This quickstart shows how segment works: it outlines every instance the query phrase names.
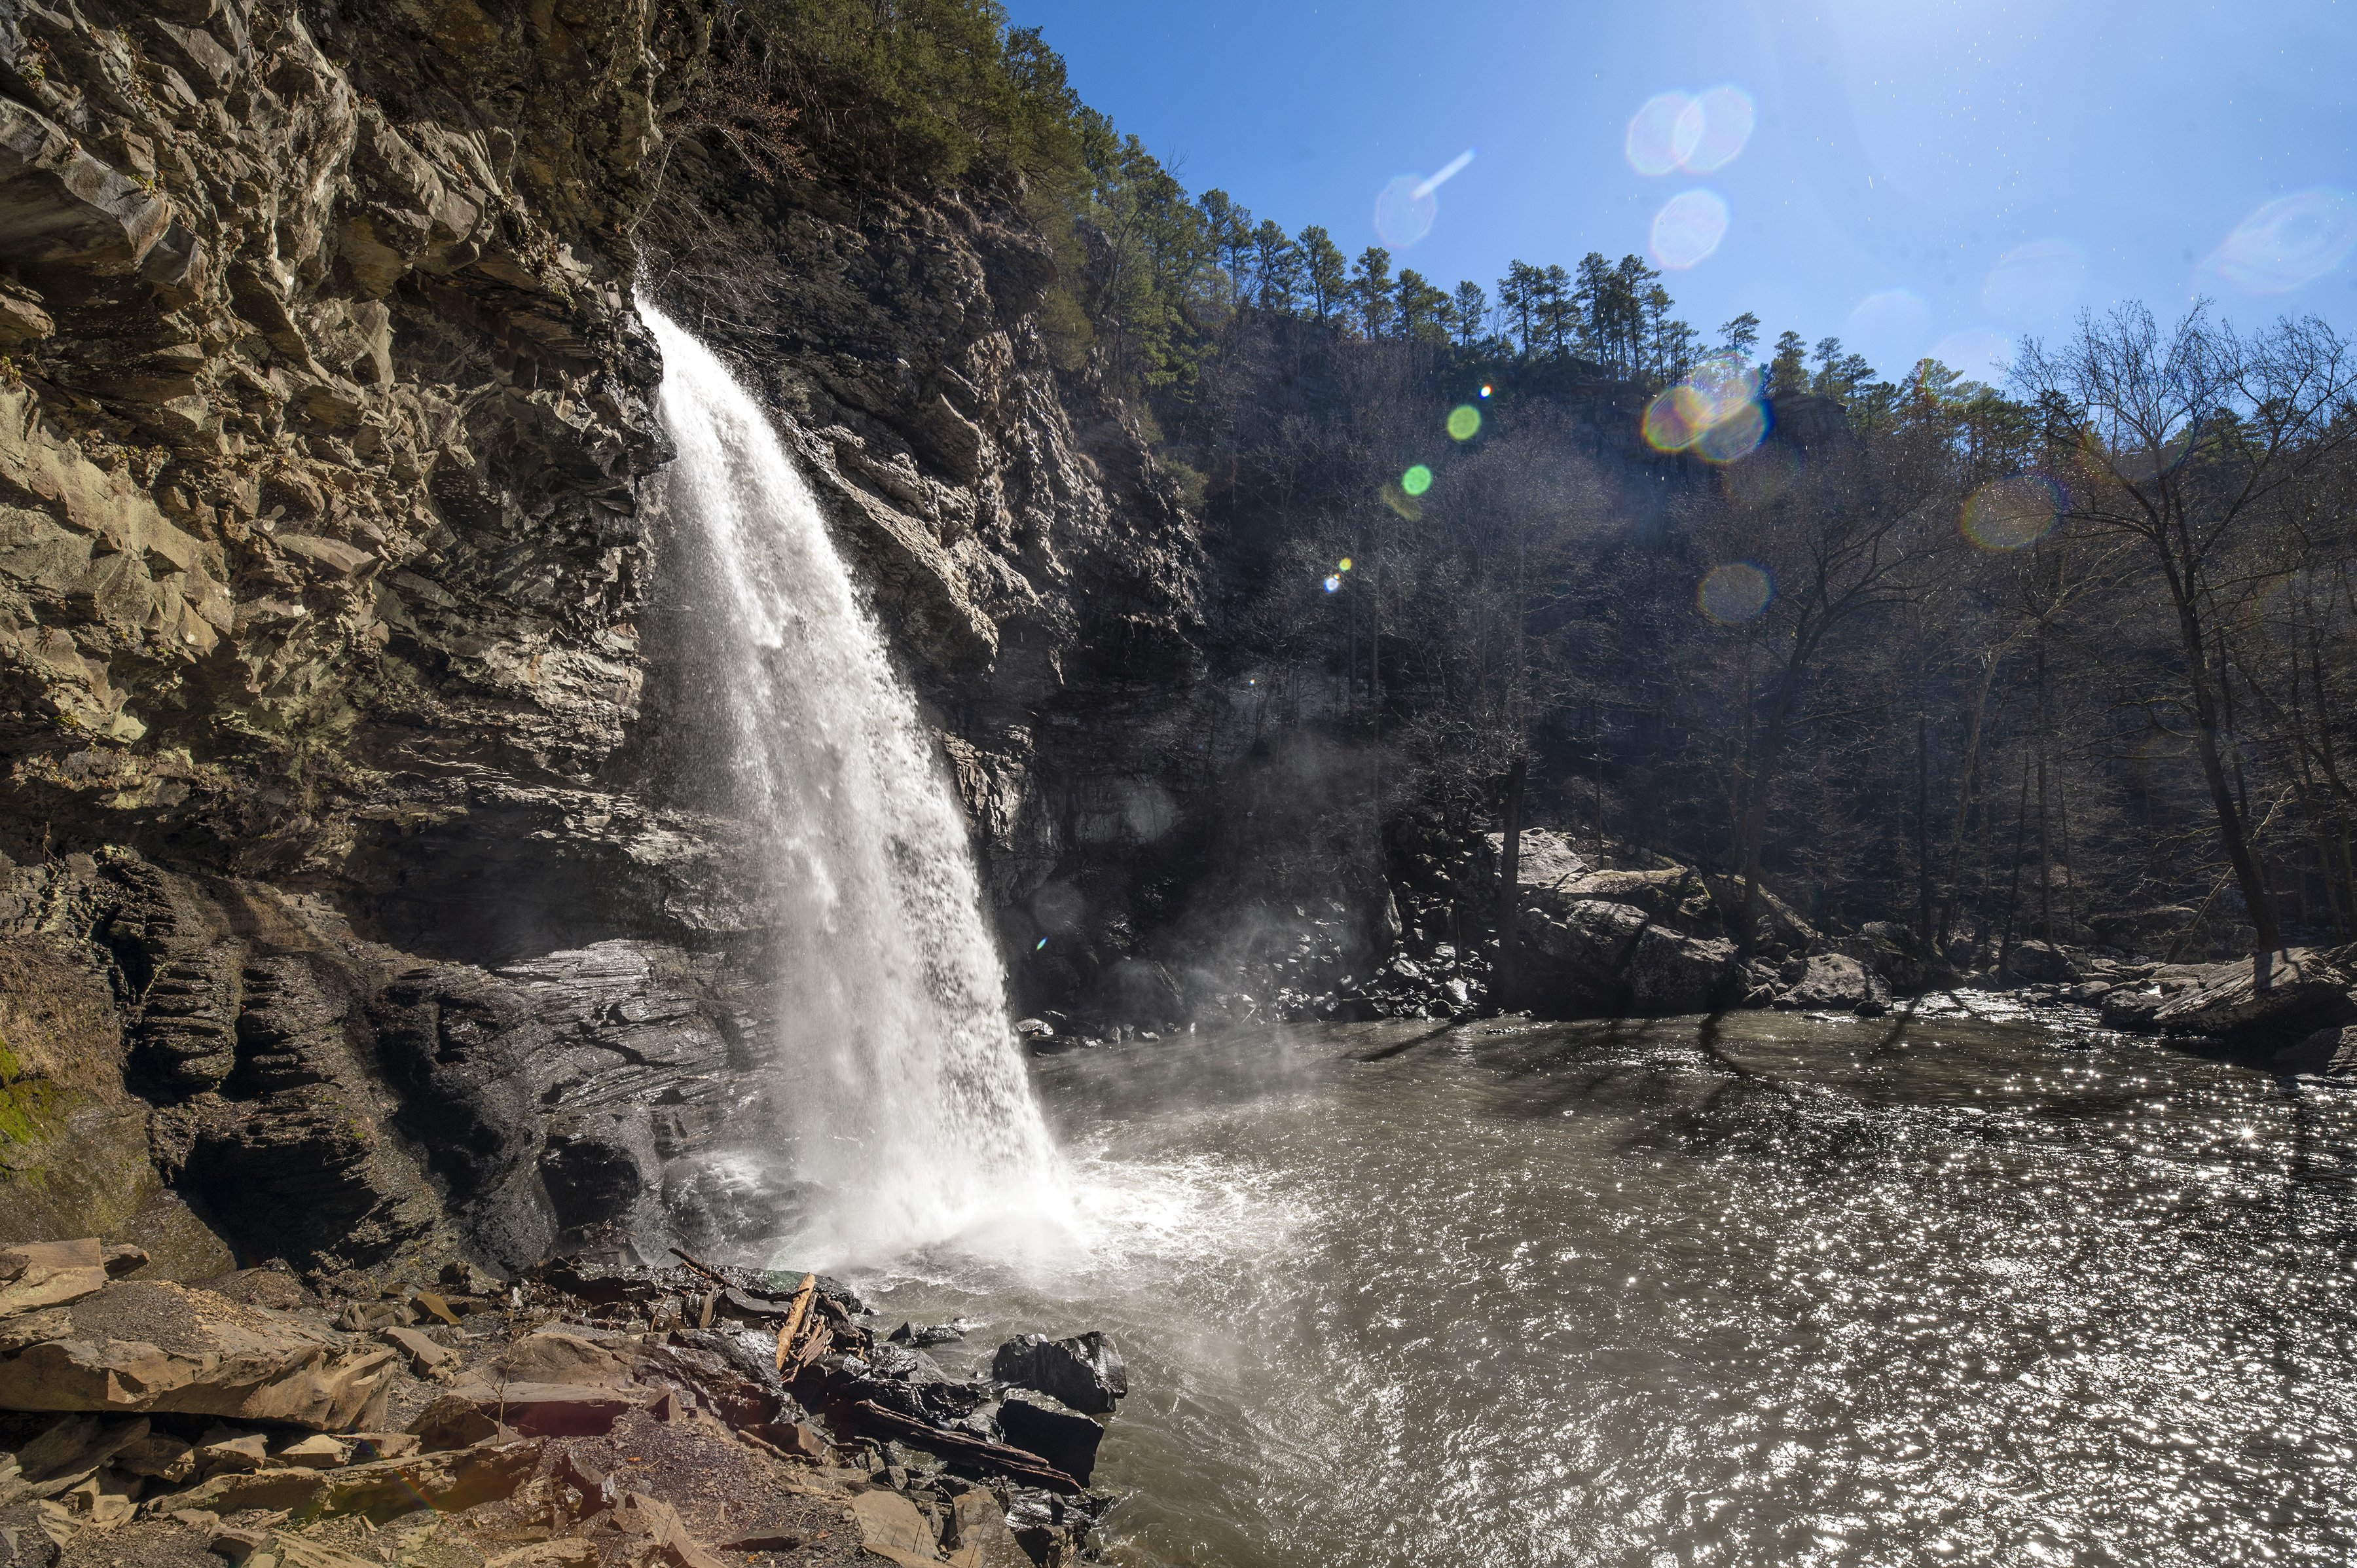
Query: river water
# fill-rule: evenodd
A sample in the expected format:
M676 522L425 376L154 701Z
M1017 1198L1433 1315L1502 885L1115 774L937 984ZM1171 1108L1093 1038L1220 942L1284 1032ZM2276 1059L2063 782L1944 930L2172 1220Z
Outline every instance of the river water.
M1134 1390L1105 1440L1097 1479L1129 1494L1108 1519L1109 1558L1126 1564L1776 1564L2347 1563L2357 1537L2357 1238L2352 1234L2357 1097L2130 1039L1937 1010L1871 1021L1766 1013L1640 1024L1316 1026L1075 1053L1035 1062L1036 1088L1072 1165L1077 1226L1010 1230L859 1280L890 1320L974 1319L969 1341L933 1353L962 1373L1017 1328L1107 1329L1126 1353Z

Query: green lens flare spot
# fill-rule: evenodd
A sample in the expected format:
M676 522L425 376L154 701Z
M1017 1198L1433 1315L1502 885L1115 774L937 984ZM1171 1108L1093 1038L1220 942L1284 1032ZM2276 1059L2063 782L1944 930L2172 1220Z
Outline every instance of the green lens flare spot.
M1460 442L1469 439L1479 431L1482 418L1478 409L1469 404L1458 406L1449 413L1446 422L1448 435L1454 439Z
M1423 465L1416 465L1407 469L1400 480L1402 491L1410 496L1420 496L1427 491L1432 485L1434 477L1430 469Z

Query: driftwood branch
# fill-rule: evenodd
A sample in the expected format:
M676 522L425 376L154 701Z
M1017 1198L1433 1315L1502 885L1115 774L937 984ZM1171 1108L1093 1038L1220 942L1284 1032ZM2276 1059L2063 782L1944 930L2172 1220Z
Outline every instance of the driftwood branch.
M777 1335L775 1369L780 1372L784 1370L791 1344L802 1326L815 1288L815 1274L806 1273L797 1287L790 1312Z
M1082 1489L1075 1478L1053 1467L1042 1456L1024 1450L947 1431L887 1409L869 1400L861 1400L852 1409L863 1423L878 1426L905 1440L1062 1491L1077 1493Z
M714 1269L674 1246L669 1251L690 1268L713 1282L725 1291L736 1287L727 1279Z

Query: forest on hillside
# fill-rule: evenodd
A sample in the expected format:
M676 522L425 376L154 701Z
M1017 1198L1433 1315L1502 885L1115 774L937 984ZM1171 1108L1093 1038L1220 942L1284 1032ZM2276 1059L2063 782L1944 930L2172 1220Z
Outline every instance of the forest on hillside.
M1077 100L1052 49L984 0L755 0L723 106L700 112L734 144L791 133L797 171L974 193L1019 212L1051 241L1059 268L1039 320L1064 374L1136 411L1215 542L1217 670L1241 697L1259 746L1307 735L1357 759L1342 813L1477 827L1519 794L1525 817L1764 882L1821 923L1895 919L1932 946L2045 936L2186 956L2357 937L2351 812L2357 775L2357 355L2322 321L2233 322L2203 305L2171 321L2129 306L2018 349L2000 387L1926 360L1889 381L1834 338L1765 331L1748 313L1706 333L1679 319L1662 276L1640 256L1512 265L1502 279L1443 287L1373 245L1351 258L1317 225L1291 232L1217 189L1192 195L1147 149Z

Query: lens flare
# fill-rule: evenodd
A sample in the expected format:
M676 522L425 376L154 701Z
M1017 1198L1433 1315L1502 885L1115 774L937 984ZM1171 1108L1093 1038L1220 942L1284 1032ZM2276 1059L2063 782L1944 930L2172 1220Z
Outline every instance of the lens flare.
M1338 564L1338 570L1342 573L1348 573L1353 569L1353 558L1345 557L1340 559Z
M1476 152L1469 148L1430 177L1406 173L1394 177L1377 197L1374 211L1374 228L1387 245L1402 249L1412 246L1429 234L1437 218L1438 188L1472 163Z
M1407 496L1419 497L1429 489L1433 482L1432 471L1425 465L1415 465L1405 471L1400 482L1400 488Z
M1480 390L1479 396L1486 400L1491 395L1492 390L1491 385L1484 384Z
M1733 562L1717 566L1701 580L1696 596L1697 606L1709 619L1721 624L1743 624L1757 618L1764 611L1773 596L1772 581L1764 568L1749 562Z
M2087 277L2087 261L2077 246L2062 239L2041 239L2019 245L2001 255L1986 278L1982 289L1982 305L1991 317L2011 327L2029 327L2061 315L2077 300Z
M2340 190L2319 188L2280 198L2265 204L2235 228L2203 263L2203 269L2247 292L2279 295L2296 290L2337 268L2357 244L2357 199Z
M1766 436L1770 425L1766 408L1755 400L1742 404L1723 419L1710 425L1696 437L1692 449L1707 461L1721 465L1732 463L1755 450Z
M1323 588L1328 594L1338 592L1341 585L1341 577L1338 575L1329 575L1323 579Z
M2043 537L2053 526L2065 504L2061 488L2043 476L2022 474L1990 481L1975 491L1961 508L1960 531L1970 542L1984 550L2004 552L2020 549Z
M1693 416L1694 398L1690 389L1682 384L1660 394L1648 404L1643 416L1641 429L1644 440L1653 449L1666 453L1686 450L1700 431Z
M1847 314L1840 335L1871 363L1886 366L1911 366L1921 357L1928 334L1930 314L1928 306L1913 291L1901 287L1880 291L1863 299Z
M1695 451L1712 461L1729 462L1756 448L1767 430L1766 416L1758 401L1759 379L1757 370L1734 354L1720 354L1703 360L1684 381L1661 393L1647 405L1641 423L1642 438L1655 450L1664 452Z
M1669 91L1649 99L1629 123L1624 141L1624 154L1631 167L1642 175L1662 176L1682 166L1700 138L1704 126L1694 100L1682 92Z
M1412 246L1429 234L1437 218L1437 198L1425 187L1423 176L1404 173L1389 181L1375 200L1373 222L1377 233L1388 246L1404 249Z
M1724 166L1740 154L1756 124L1756 111L1750 96L1732 85L1721 85L1694 95L1669 91L1649 99L1630 121L1624 139L1624 156L1631 167L1643 176L1661 176L1678 169L1706 173Z
M1460 442L1470 439L1480 429L1481 423L1480 413L1474 405L1467 404L1455 408L1447 418L1446 428L1452 438Z
M2005 338L1987 328L1975 327L1951 333L1932 347L1931 357L1973 380L1998 381L2006 375L2013 347Z
M1397 515L1408 521L1416 522L1424 520L1420 503L1416 498L1409 494L1399 484L1385 484L1380 493L1383 503Z
M1674 197L1655 216L1651 229L1650 249L1656 262L1664 268L1680 271L1695 265L1714 252L1724 237L1729 220L1726 201L1714 191L1697 188Z
M1708 172L1720 168L1740 154L1754 128L1756 117L1753 102L1747 93L1728 84L1708 89L1695 99L1685 113L1696 122L1697 129L1682 166L1691 172Z
M1760 389L1759 370L1738 354L1723 353L1708 357L1696 365L1685 384L1697 402L1698 423L1705 425L1717 424L1734 413L1743 405L1756 401Z
M1043 950L1047 944L1047 938L1043 937L1039 939L1035 946L1035 952Z

